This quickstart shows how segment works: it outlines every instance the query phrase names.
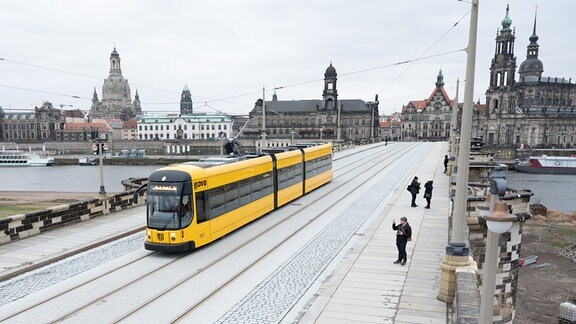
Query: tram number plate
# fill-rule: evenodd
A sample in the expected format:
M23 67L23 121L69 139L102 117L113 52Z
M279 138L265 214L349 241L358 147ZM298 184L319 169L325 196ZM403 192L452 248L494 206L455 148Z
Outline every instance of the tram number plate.
M157 232L156 237L158 241L163 241L164 239L164 233L158 233Z

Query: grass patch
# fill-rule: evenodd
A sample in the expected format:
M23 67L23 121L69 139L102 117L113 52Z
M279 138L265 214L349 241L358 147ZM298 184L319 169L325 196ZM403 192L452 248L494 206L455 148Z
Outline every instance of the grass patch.
M33 203L29 203L17 205L4 206L0 206L0 218L3 218L15 215L28 213L45 209L49 207L58 205L63 204L58 202L35 202Z

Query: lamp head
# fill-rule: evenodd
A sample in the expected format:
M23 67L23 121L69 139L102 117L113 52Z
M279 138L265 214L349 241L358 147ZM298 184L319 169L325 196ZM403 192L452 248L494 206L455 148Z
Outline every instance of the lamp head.
M489 229L490 230L495 233L500 234L507 232L511 228L513 223L517 218L513 215L508 213L507 203L499 201L494 204L493 214L489 215L484 217L484 218Z

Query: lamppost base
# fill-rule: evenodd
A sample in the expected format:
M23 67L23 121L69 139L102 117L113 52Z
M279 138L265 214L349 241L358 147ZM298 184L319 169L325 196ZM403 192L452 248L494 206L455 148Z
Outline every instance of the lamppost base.
M100 186L99 194L103 196L107 194L106 193L104 186Z
M464 243L451 243L446 248L446 254L440 265L441 273L440 290L437 299L449 304L452 304L455 296L456 274L456 270L459 268L476 268L476 264L469 254L469 249Z

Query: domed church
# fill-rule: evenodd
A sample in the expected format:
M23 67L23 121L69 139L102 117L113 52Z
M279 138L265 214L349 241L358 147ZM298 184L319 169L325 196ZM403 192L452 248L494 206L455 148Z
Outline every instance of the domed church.
M90 114L91 118L102 118L119 119L125 121L135 116L142 114L138 92L137 89L134 100L132 102L129 82L122 75L120 61L120 57L115 47L110 57L110 74L105 80L102 89L102 99L100 102L95 87L93 95L91 110Z

